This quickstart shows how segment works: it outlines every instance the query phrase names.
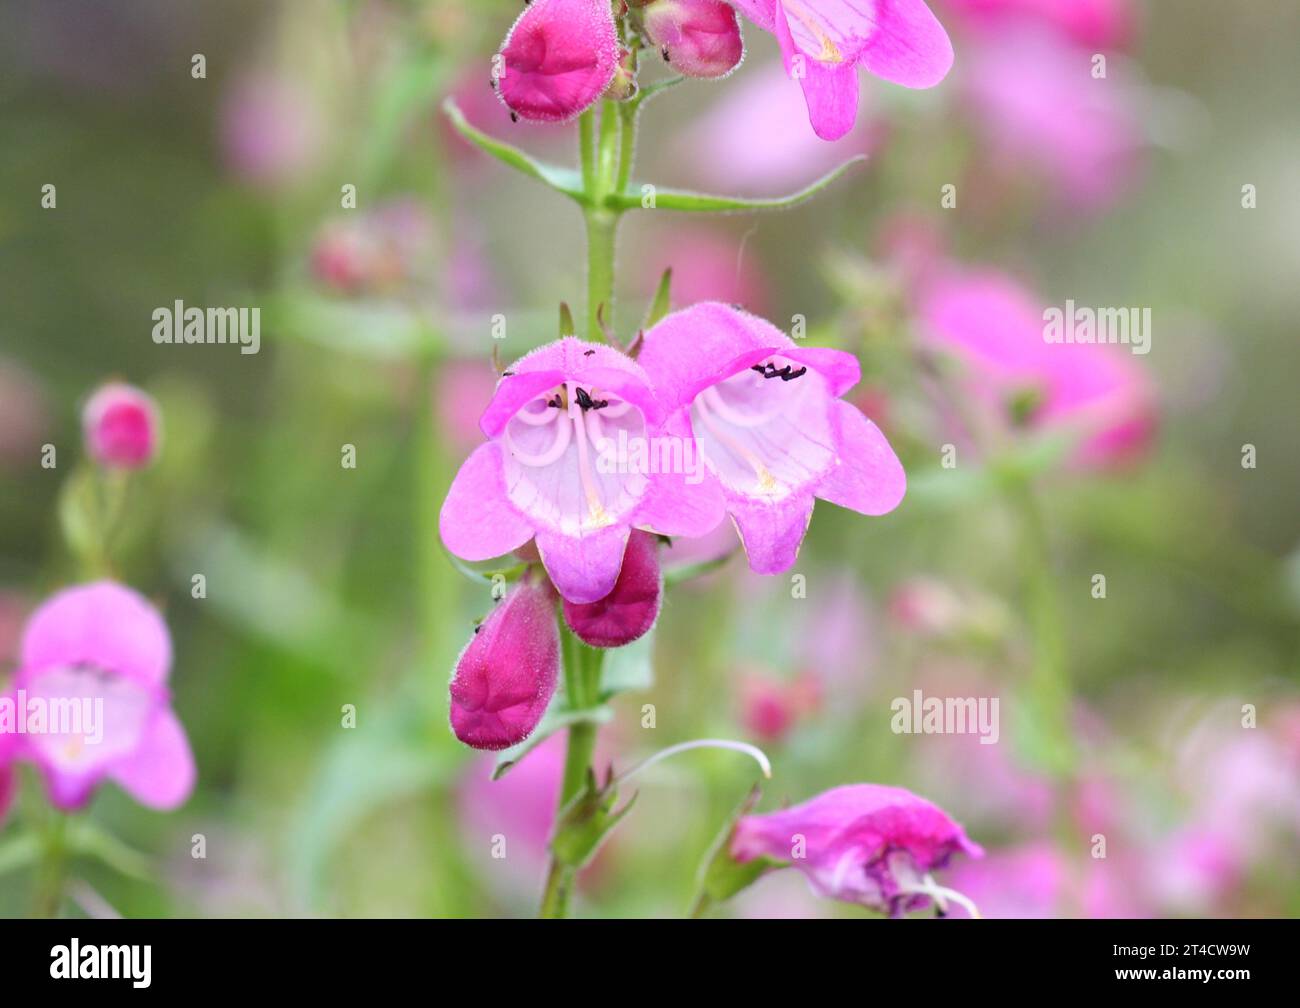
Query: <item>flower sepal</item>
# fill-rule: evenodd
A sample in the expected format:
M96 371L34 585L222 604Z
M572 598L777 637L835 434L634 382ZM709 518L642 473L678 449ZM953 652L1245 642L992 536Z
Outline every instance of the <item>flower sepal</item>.
M587 776L582 789L559 811L551 849L556 861L574 870L579 870L590 862L607 838L634 806L637 795L636 791L622 806L617 807L618 799L617 781L611 770L604 786L599 784L594 770L588 768Z
M747 888L769 872L787 866L784 862L765 856L742 862L731 854L732 839L739 819L753 810L761 796L761 787L756 783L724 824L706 854L697 875L697 893L693 915L700 916L712 907L722 904Z

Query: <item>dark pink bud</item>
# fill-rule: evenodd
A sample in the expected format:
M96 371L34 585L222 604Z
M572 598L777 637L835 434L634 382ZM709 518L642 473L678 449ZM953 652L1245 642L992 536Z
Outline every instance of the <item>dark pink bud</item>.
M606 597L595 602L582 604L564 601L564 615L569 626L578 637L591 646L602 648L620 647L638 639L651 629L659 612L662 595L662 577L658 554L659 543L655 535L634 529L629 537L619 575L613 589Z
M156 455L161 437L161 422L159 410L151 397L139 389L123 383L110 383L101 387L88 401L83 411L83 430L87 451L96 462L106 466L118 468L138 468L148 464Z
M665 60L681 73L692 77L711 78L726 76L740 63L744 51L737 15L733 8L721 0L653 0L640 6L645 35L659 48Z
M530 121L555 122L571 119L592 104L609 87L619 61L620 52L610 3L606 0L535 0L523 12L506 37L493 78L501 100L515 114Z
M554 590L545 578L531 573L526 575L480 625L457 661L451 687L451 724L458 739L476 749L503 750L527 738L536 728L556 689L559 666L559 645Z

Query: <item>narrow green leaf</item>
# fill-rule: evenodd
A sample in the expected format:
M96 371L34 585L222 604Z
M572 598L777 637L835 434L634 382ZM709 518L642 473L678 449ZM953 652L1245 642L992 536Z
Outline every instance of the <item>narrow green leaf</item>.
M580 172L541 161L513 146L495 139L470 124L453 99L449 98L443 102L443 110L455 129L470 142L488 154L518 171L535 179L586 206L587 198L584 192Z
M562 338L568 336L576 336L577 330L572 314L571 310L567 302L561 302L559 310L559 336Z
M79 855L90 857L113 869L120 874L138 880L148 880L151 876L149 860L146 856L134 850L106 831L89 820L79 819L70 824L68 836L68 847Z
M663 272L644 324L644 328L650 328L668 314L671 309L671 292L672 268L670 267Z
M576 723L589 722L595 724L605 724L613 719L613 710L606 706L576 710L550 708L531 736L522 742L498 753L492 775L493 780L499 779L532 750L552 735Z
M0 875L32 865L38 860L40 852L40 844L37 836L32 833L20 833L11 837L0 844Z
M805 188L783 197L756 198L734 197L701 194L681 190L656 188L653 193L654 208L700 213L739 212L786 209L809 200L853 167L867 160L863 154L850 159ZM643 195L640 187L635 186L621 193L609 195L605 204L612 209L623 210L643 207Z

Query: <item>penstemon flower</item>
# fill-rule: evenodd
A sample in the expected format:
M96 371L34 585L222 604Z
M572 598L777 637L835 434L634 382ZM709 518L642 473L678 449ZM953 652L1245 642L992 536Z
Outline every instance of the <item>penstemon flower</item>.
M81 723L82 731L55 732L49 719L39 732L29 725L23 733L0 717L0 732L12 731L14 755L30 760L41 770L53 805L70 811L84 806L104 779L111 779L144 806L165 811L180 806L189 795L196 780L194 762L185 732L171 707L167 681L172 657L170 636L160 614L140 594L115 582L102 581L63 590L44 602L30 618L24 630L19 665L7 707L15 715L20 705L52 711L71 702L84 710L88 702L98 724Z
M645 37L659 49L663 59L683 75L700 78L715 78L725 76L738 66L745 54L736 12L722 0L629 0L634 13L638 15Z
M572 119L597 100L612 81L621 56L610 0L534 0L522 13L505 37L493 81L501 101L517 116L529 121L560 122Z
M908 911L923 908L934 898L943 907L948 899L974 910L964 896L935 884L929 873L944 868L955 853L979 858L983 849L968 839L963 829L937 806L901 788L870 784L836 787L796 806L773 813L741 816L731 837L730 854L741 863L762 857L789 864L802 872L817 895L860 904L895 917Z
M671 314L646 333L639 358L669 413L668 423L696 438L741 536L753 570L768 575L793 566L817 497L870 516L893 511L905 493L906 477L901 465L881 431L856 409L838 398L859 380L859 364L851 354L833 349L801 347L767 321L718 303L705 303Z
M600 447L614 442L644 444L661 435L662 409L641 366L612 347L567 337L528 353L505 372L479 426L491 440L476 449L457 474L442 507L439 532L449 551L470 562L500 557L534 540L543 565L560 594L570 603L594 603L609 594L617 581L632 528L643 528L667 535L698 536L713 530L724 515L721 494L709 480L693 487L686 472L647 472L645 466L609 464Z
M555 594L546 579L529 571L480 625L457 661L451 687L451 723L456 736L466 744L479 749L504 749L524 739L534 731L556 690L560 661L558 633L555 616Z
M776 36L787 74L801 83L813 128L824 140L837 140L852 129L857 116L859 85L856 67L860 65L873 75L909 88L930 88L945 78L953 62L953 50L946 32L922 0L730 0L755 24Z

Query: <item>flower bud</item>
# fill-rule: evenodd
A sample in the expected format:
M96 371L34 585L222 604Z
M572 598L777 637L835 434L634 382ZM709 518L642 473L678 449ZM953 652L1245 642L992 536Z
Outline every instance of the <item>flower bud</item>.
M664 59L680 73L696 78L713 78L725 76L738 66L743 56L743 43L735 10L722 0L651 0L637 4L645 36L659 48Z
M500 98L513 114L530 121L557 122L572 119L598 99L612 81L621 55L609 0L535 0L523 12L504 40L494 84Z
M82 418L85 443L88 453L98 463L113 468L138 468L149 464L157 454L161 438L161 418L155 400L141 390L125 383L114 382L102 386L85 405Z
M566 622L576 635L590 646L602 648L620 647L636 640L649 631L657 618L661 603L663 583L658 554L659 543L655 535L635 529L630 533L619 575L611 593L596 602L580 604L564 601L564 614Z
M535 729L556 690L559 668L559 640L554 608L555 594L547 579L529 572L481 624L458 659L450 687L451 724L458 739L473 748L495 750L507 748L527 738Z

